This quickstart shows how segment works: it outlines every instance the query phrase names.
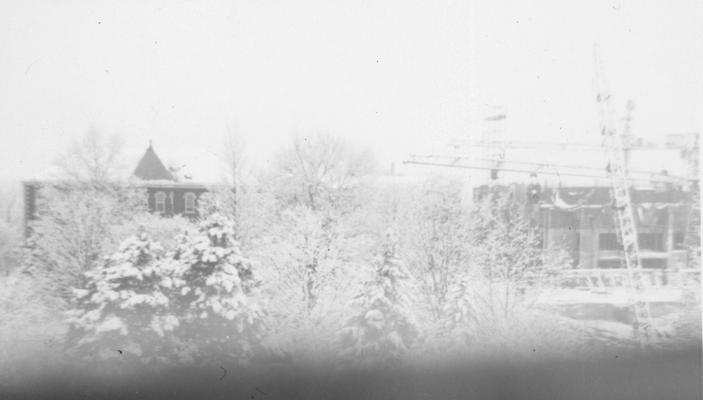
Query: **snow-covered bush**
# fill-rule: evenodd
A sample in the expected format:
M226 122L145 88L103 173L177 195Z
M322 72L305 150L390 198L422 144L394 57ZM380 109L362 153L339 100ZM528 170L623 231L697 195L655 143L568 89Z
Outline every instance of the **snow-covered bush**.
M21 254L20 250L20 246L22 242L22 230L18 223L9 223L5 221L0 221L0 276L3 275L8 276L13 269L17 268L19 259Z
M0 325L0 386L13 380L25 378L30 373L37 369L52 367L58 364L62 357L62 352L56 351L66 331L66 326L62 317L62 304L54 298L45 295L38 286L35 278L23 272L19 269L15 269L7 276L0 276Z
M260 345L264 326L264 313L256 296L257 281L254 276L252 262L243 256L234 237L234 225L232 220L214 212L201 221L195 234L182 236L171 261L174 275L174 306L181 318L177 333L182 340L188 343L191 351L189 356L195 362L228 361L244 363L255 357Z
M414 290L410 275L405 266L396 256L394 240L388 234L382 256L376 261L377 269L375 279L366 282L361 293L353 300L351 314L345 326L338 334L338 342L341 349L341 356L349 365L357 367L377 367L400 363L404 354L419 340L420 332L413 311L414 307L411 300L414 294Z
M110 230L110 236L117 238L125 238L137 231L142 231L147 234L150 238L161 245L166 252L173 250L177 244L176 237L185 231L190 231L194 230L198 227L187 218L177 215L167 217L152 213L146 212L141 212L134 215L130 218L117 225L112 226Z
M110 357L132 359L145 363L157 363L172 360L174 343L172 332L179 324L178 316L173 313L169 299L169 293L174 285L170 272L159 262L163 252L159 245L142 232L122 242L119 251L106 259L104 266L91 269L84 274L86 283L74 291L74 308L68 312L71 326L69 339L82 354L95 354L102 358Z

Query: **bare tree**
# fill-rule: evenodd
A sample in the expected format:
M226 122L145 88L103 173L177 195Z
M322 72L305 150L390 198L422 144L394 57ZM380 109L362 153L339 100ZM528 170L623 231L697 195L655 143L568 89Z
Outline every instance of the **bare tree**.
M243 169L245 160L246 144L241 135L235 130L233 131L228 125L226 134L223 141L223 150L221 156L226 165L227 181L227 190L223 199L226 203L224 208L227 212L234 219L237 232L234 236L241 237L240 227L242 207L243 187L242 180L244 174Z
M0 273L9 273L11 269L15 269L17 262L17 255L21 241L22 236L21 211L20 194L17 189L18 185L14 184L0 187Z
M290 146L279 156L277 164L279 175L293 203L302 204L316 211L326 205L340 209L344 199L348 200L354 189L359 187L361 183L361 178L375 171L376 163L371 153L367 150L355 148L348 143L333 136L320 133L307 136L295 136Z
M339 239L340 224L344 217L357 208L358 202L354 201L362 182L362 178L372 172L375 166L374 159L368 151L356 148L344 141L331 135L318 133L314 135L304 136L295 136L290 146L282 152L277 161L277 174L280 184L276 187L281 190L280 199L295 212L315 214L321 239L305 243L303 253L315 255L306 259L304 269L306 273L306 296L309 300L308 309L314 308L316 303L316 289L321 260L330 248L334 246L333 241ZM344 240L352 239L346 236Z
M21 218L21 202L19 201L21 198L21 194L19 190L19 186L15 183L8 183L4 184L0 184L0 220L9 225L16 225Z
M96 128L92 128L78 141L73 142L67 151L56 160L55 164L62 172L63 181L42 185L38 193L36 219L32 221L24 265L26 271L47 281L50 288L64 297L68 296L69 288L79 280L82 273L98 264L107 251L113 248L117 239L113 237L112 230L138 213L146 211L144 202L146 198L143 190L126 186L119 182L121 169L122 139L115 135L105 138Z
M255 204L248 202L244 209L255 208L258 212L265 211L268 215L260 219L266 223L255 240L253 256L265 260L264 264L269 265L272 278L266 279L265 292L276 310L275 326L277 332L290 332L289 338L282 341L302 351L296 355L314 352L333 344L324 335L340 328L346 314L346 300L351 300L353 285L360 284L359 271L372 253L369 248L373 243L368 232L358 229L356 219L362 211L361 190L364 186L364 177L373 171L374 162L369 153L332 136L317 134L306 137L296 136L278 156L269 175L260 178L262 195L270 192L269 203Z
M74 180L94 182L104 182L118 178L121 166L121 158L123 147L123 139L116 135L105 137L95 128L90 128L80 141L74 141L71 147L55 161L55 165L59 168L65 177Z
M461 192L462 186L460 181L440 179L436 177L427 181L404 199L399 219L396 223L402 233L401 238L409 266L420 281L420 286L429 312L433 319L439 318L451 284L462 270L466 269L469 262L468 247L468 215L462 204Z
M560 250L543 250L537 228L524 210L524 204L515 198L512 190L496 187L478 195L469 213L464 240L468 248L460 269L454 271L448 284L437 332L443 346L449 346L460 351L502 351L506 346L519 345L529 336L533 341L540 328L536 322L545 317L535 305L540 296L558 286L560 282L560 272L571 265L568 254Z
M47 185L40 190L37 205L37 218L31 222L31 235L27 242L24 264L26 271L45 281L62 296L67 296L70 290L79 280L83 272L92 268L100 263L102 257L113 251L121 238L116 238L114 232L137 214L146 212L145 193L142 189L122 187L118 185L69 182L51 185Z
M246 153L247 149L246 142L236 129L232 130L228 125L226 134L223 141L223 151L222 156L227 166L227 171L228 179L232 187L236 190L241 184L244 171L243 170L246 159Z

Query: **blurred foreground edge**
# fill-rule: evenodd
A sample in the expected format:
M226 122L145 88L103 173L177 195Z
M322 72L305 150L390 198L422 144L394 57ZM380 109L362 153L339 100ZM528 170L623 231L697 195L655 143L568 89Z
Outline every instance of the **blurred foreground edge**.
M394 369L343 371L329 367L282 366L271 368L213 366L198 368L171 368L147 371L134 369L117 373L81 366L42 371L28 371L11 385L0 386L2 399L169 399L416 399L701 399L701 348L699 344L680 351L659 352L642 355L613 352L612 357L584 360L521 360L498 362L435 362Z

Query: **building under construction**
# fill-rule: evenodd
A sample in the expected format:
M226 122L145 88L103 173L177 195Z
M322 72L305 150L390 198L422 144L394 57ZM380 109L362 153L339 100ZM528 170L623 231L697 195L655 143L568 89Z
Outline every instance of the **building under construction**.
M615 206L610 188L601 186L541 187L537 189L531 185L515 185L516 190L525 190L525 197L541 231L545 248L558 248L568 251L576 267L583 268L621 268L623 257L623 247L616 228ZM695 231L691 225L691 215L694 210L690 192L679 188L654 189L632 188L631 195L636 223L642 268L669 269L683 269L688 265L689 247L692 237L687 237Z
M483 159L479 156L413 156L407 163L465 169L469 178L485 184L476 186L475 194L497 185L510 189L528 205L528 209L541 232L545 248L562 249L570 254L575 267L585 269L611 269L624 267L624 247L618 229L614 191L607 178L603 148L595 145L589 148L554 143L545 152L544 145L534 144L522 146L511 143L504 148L501 159ZM698 134L668 135L666 143L658 145L636 141L628 151L629 181L629 194L636 230L641 265L644 269L675 270L687 269L696 256L689 251L698 245L700 228L697 172ZM541 153L550 155L538 158L551 160L539 163L514 160L530 160ZM476 146L497 146L491 142L474 144ZM578 160L580 165L568 164L566 159Z

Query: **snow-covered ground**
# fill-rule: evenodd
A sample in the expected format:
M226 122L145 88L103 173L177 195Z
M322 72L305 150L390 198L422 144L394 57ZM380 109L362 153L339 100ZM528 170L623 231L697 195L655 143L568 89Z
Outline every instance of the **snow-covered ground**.
M537 302L538 307L553 311L575 322L586 336L601 343L634 343L634 334L628 289L620 286L620 288L609 288L607 292L584 289L574 289L562 288L542 293ZM658 347L674 346L678 343L688 343L700 337L700 314L699 305L686 300L686 291L678 287L670 286L668 287L648 288L643 291L643 298L649 305L655 334L650 343Z
M591 304L610 304L618 306L626 306L629 302L629 296L628 289L623 287L609 288L608 291L599 292L585 289L555 289L541 294L536 304L547 305ZM644 300L651 303L661 303L680 302L682 299L682 289L671 287L646 288L643 293Z

